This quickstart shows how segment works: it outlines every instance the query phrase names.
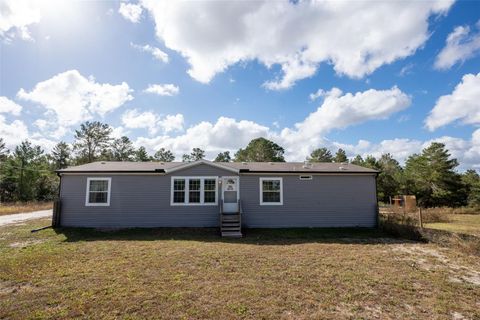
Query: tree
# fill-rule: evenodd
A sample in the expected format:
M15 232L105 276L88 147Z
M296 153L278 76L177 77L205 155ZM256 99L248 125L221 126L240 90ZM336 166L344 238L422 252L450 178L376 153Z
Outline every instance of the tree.
M348 162L348 159L346 153L343 149L339 148L336 154L335 155L334 161L338 163L344 163Z
M407 181L406 188L407 190L416 194L418 202L425 207L442 206L456 207L465 204L467 199L466 191L462 183L460 175L453 170L459 165L457 159L451 158L443 143L434 142L428 147L422 150L422 154L414 154L407 159L405 169L405 173Z
M140 162L144 162L151 161L151 157L148 154L145 148L146 147L140 146L135 152L135 161Z
M319 148L312 151L309 157L307 157L307 161L312 162L332 162L333 158L331 152L326 148Z
M80 158L80 163L87 162L94 162L101 152L108 147L111 140L110 135L113 129L107 124L103 124L97 121L91 122L88 121L80 125L80 130L75 130L75 137L74 150L79 154Z
M175 160L175 156L174 155L170 150L166 150L165 148L160 148L154 155L154 159L158 161L165 162L171 162Z
M230 162L232 160L229 151L224 151L226 152L220 152L217 156L214 161L217 162Z
M8 150L4 141L3 138L0 137L0 160L4 160L8 154Z
M135 150L133 146L133 144L129 138L125 136L122 136L122 137L115 139L112 145L112 159L116 161L131 161L133 157L135 154Z
M29 168L34 162L39 160L42 155L44 151L42 150L40 146L32 146L28 140L24 140L26 141L22 141L20 145L16 147L13 156L18 161L20 173L19 172L18 189L18 198L22 200L29 200L30 194L27 193L25 181L29 181L30 184L33 179L29 179L30 172L25 173L28 170L34 168Z
M182 157L182 161L185 162L197 161L203 159L205 156L205 151L199 148L193 148L191 153L188 155L189 154L184 154Z
M355 165L363 166L364 162L364 160L360 155L356 155L352 160L351 163Z
M462 180L466 188L468 205L474 207L480 207L480 176L475 170L471 169L465 172L462 176Z
M367 156L363 161L362 166L372 169L376 170L380 170L381 168L379 163L375 157L371 155L367 155Z
M66 168L69 164L69 162L71 154L70 146L65 142L61 141L54 147L51 153L50 158L52 159L54 167L56 170Z
M388 201L390 196L394 196L400 193L402 175L403 171L398 161L393 158L391 154L387 153L382 155L375 165L380 172L377 178L377 186L378 196L379 200L386 202Z
M249 162L285 162L284 155L285 150L280 146L272 141L268 140L264 138L258 138L250 141L245 149L239 149L235 155L235 161L240 162L244 161Z

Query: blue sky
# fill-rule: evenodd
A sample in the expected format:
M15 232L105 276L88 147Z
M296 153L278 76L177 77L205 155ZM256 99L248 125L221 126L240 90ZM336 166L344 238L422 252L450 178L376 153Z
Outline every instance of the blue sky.
M264 136L284 146L288 160L301 160L316 147L345 148L349 156L389 152L401 160L435 140L444 142L465 168L480 166L480 81L480 1L364 2L214 2L161 2L145 0L138 2L92 1L2 1L0 5L0 80L0 134L10 147L27 138L49 150L58 140L72 142L74 130L85 120L97 120L111 124L117 137L124 134L150 151L166 146L179 156L196 146L205 149L209 158L224 150L234 151L255 137ZM310 97L319 90L316 100Z

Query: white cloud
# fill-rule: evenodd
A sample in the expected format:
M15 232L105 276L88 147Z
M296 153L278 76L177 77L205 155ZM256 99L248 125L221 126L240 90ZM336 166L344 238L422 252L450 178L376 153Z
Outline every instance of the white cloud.
M313 101L317 100L318 98L322 97L327 93L322 89L318 89L315 93L311 93L309 96L310 100Z
M7 148L13 149L17 145L23 140L27 139L29 136L28 129L24 122L20 120L16 120L10 123L7 122L4 116L0 115L0 135L4 140L6 144Z
M190 65L189 75L200 82L207 83L218 73L239 62L256 60L270 68L278 64L283 72L279 78L266 82L265 86L270 89L283 89L292 86L296 81L313 75L322 63L331 64L337 73L354 78L360 78L371 73L381 66L412 55L416 50L424 45L430 34L428 29L430 17L447 13L454 0L396 2L360 1L301 1L296 4L291 1L197 1L193 2L142 0L141 5L149 11L155 22L157 35L167 48L177 51L185 57Z
M132 109L125 112L122 116L122 121L123 125L127 128L136 129L148 129L151 134L155 134L158 130L157 125L158 120L159 122L159 117L155 113L148 111L144 112L140 112L140 111L136 109Z
M132 109L125 112L122 116L122 121L123 125L127 128L136 129L148 129L150 135L156 134L160 130L164 133L168 133L174 131L179 131L183 130L184 119L183 115L179 114L175 115L169 115L162 117L150 111L142 112L136 109Z
M347 153L349 157L353 157L358 154L365 158L366 156L371 155L378 158L383 154L389 153L403 165L407 158L415 153L419 153L433 142L437 142L444 143L451 156L458 159L460 164L459 169L464 170L471 168L480 168L480 129L474 131L470 140L447 136L440 137L424 141L413 139L399 138L387 140L383 140L378 143L373 143L363 140L359 140L357 144L344 144L334 142L332 150L336 148L343 148Z
M162 62L167 63L169 62L169 57L167 53L156 47L151 46L147 44L148 45L139 45L132 43L130 43L131 47L132 47L140 51L149 53L156 59Z
M280 138L289 153L297 153L301 157L309 153L313 147L321 144L326 133L334 129L342 129L352 125L357 124L371 120L386 119L392 114L408 107L411 103L411 98L396 87L386 90L376 90L372 89L362 92L343 94L341 90L336 88L324 93L324 100L321 106L317 110L306 117L302 122L295 124L295 128L286 128L281 131Z
M6 97L2 96L0 96L0 113L9 113L16 116L20 115L21 111L22 111L22 107Z
M125 129L125 128L121 126L115 127L112 126L112 131L111 136L114 138L119 138L123 136L128 136L129 132L129 131Z
M136 140L136 145L144 145L153 151L161 147L169 148L179 156L195 147L199 147L207 151L207 157L213 158L218 152L227 150L234 152L239 148L246 146L250 140L260 137L265 137L274 141L283 146L286 150L287 159L302 161L311 150L327 142L324 135L333 129L339 129L370 120L377 119L384 119L396 112L404 109L410 105L410 98L394 86L388 90L369 90L353 94L349 93L343 94L340 90L335 88L325 94L325 98L321 106L314 112L307 116L305 120L296 124L294 128L285 128L279 133L263 125L250 121L245 120L237 121L231 118L221 117L214 123L203 121L187 129L184 134L173 136L167 134L168 130L163 129L163 135L155 137L141 137ZM145 127L159 124L158 119L152 120ZM151 119L152 116L146 118Z
M480 72L476 75L472 74L467 74L462 77L462 81L457 85L451 94L441 96L437 101L434 107L426 119L425 122L426 127L431 131L455 121L461 120L464 124L480 124L480 110L479 106L480 96Z
M17 36L25 40L33 40L30 34L28 27L32 24L40 22L41 16L37 3L33 1L7 0L3 0L0 4L0 38L7 41L11 40Z
M156 94L162 96L173 96L178 94L179 92L179 87L173 84L150 84L143 92Z
M254 122L245 120L239 121L231 118L221 117L215 123L205 122L201 122L187 129L184 134L174 137L165 135L152 138L139 137L136 141L136 145L144 145L152 151L157 150L162 147L169 149L176 153L177 158L180 158L183 153L189 153L193 147L199 147L207 151L207 158L214 158L218 152L227 150L234 151L241 147L244 147L251 139L269 135L269 128L258 124Z
M120 5L118 12L126 19L133 23L138 23L142 17L143 8L139 5L128 3L123 3L123 1Z
M184 126L184 118L182 114L178 114L174 115L168 115L164 118L158 122L158 123L164 132L166 133L174 131L182 131Z
M446 45L439 54L436 59L434 66L438 69L448 69L457 63L462 63L480 52L480 30L473 32L472 33L469 26L457 26L453 32L449 34L446 41ZM480 29L480 20L477 23L477 29Z
M50 119L49 122L53 122L60 127L66 128L90 119L97 115L103 116L121 106L126 102L134 98L129 94L132 92L127 83L123 82L118 85L113 85L106 83L97 83L93 77L85 78L76 70L68 70L42 82L37 83L33 89L29 92L22 88L17 94L18 98L41 104L47 110L45 116Z

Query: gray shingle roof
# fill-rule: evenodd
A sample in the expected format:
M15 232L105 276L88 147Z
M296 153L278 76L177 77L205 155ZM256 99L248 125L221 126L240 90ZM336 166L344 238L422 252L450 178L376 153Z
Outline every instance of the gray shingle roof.
M289 173L293 172L306 173L331 173L335 172L356 173L375 173L379 171L351 164L331 163L311 163L306 165L302 162L231 162L227 163L219 162L212 162L203 160L204 163L217 165L238 170L241 172L256 172ZM176 168L180 168L188 163L182 162L130 162L102 161L71 167L56 171L60 173L115 172L167 172Z

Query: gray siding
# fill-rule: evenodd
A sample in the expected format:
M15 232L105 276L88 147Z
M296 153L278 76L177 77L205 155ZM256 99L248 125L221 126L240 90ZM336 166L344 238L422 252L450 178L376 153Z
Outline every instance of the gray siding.
M260 191L259 180L261 176L242 175L240 185L242 204L244 211L243 222L245 226L266 228L279 227L374 227L376 223L376 195L375 176L371 175L366 176L342 175L315 175L312 180L300 180L298 175L281 176L283 180L283 205L260 205Z
M175 172L170 175L104 175L100 177L112 177L110 206L85 206L87 178L93 175L63 175L61 181L61 194L62 206L61 225L66 226L97 227L216 227L219 223L219 209L217 205L199 206L170 206L171 188L171 176L187 176L191 175L206 176L235 175L232 172L215 168L210 166L198 165L198 166Z
M106 207L85 206L86 188L87 177L93 175L63 175L61 181L62 216L61 221L63 226L100 227L216 227L219 223L219 209L217 205L209 206L170 206L171 188L171 176L231 176L236 174L204 164L175 172L170 175L101 175L112 178L110 206ZM259 178L262 176L242 175L240 179L240 194L244 211L243 222L246 227L343 227L352 226L373 227L376 223L375 177L371 175L362 176L346 175L316 175L313 180L301 181L297 175L283 176L283 206L259 206Z

